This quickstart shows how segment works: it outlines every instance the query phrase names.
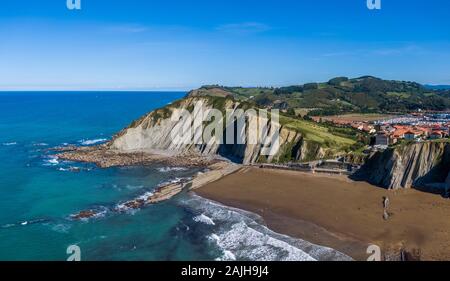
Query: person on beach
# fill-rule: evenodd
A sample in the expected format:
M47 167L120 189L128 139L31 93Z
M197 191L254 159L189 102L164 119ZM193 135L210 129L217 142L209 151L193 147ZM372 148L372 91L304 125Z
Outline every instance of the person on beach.
M388 197L384 196L386 197L383 197L383 207L384 209L388 209L389 205L390 202Z
M384 197L383 198L383 218L384 220L388 220L389 219L389 215L388 210L389 204L390 202L388 197L386 196Z

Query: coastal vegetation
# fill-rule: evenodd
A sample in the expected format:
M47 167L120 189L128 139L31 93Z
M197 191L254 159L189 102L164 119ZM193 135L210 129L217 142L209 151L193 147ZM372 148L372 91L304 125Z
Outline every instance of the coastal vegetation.
M449 172L438 167L448 164L448 139L417 142L401 139L387 149L379 149L369 146L373 137L369 131L359 129L353 126L340 125L326 116L320 117L321 122L313 121L309 114L302 116L293 114L288 102L279 100L260 104L258 97L272 95L279 97L302 94L306 91L322 90L332 87L348 87L386 90L386 96L400 99L416 97L421 95L426 96L444 97L446 93L438 91L427 92L426 88L416 83L408 82L383 81L372 77L349 79L338 77L326 83L312 83L304 85L280 88L232 88L216 86L206 86L189 92L185 97L147 114L132 123L113 138L105 147L106 160L111 152L122 154L150 151L167 151L193 155L209 156L213 157L219 155L234 162L243 164L266 163L288 164L330 159L343 159L347 162L363 166L356 176L376 185L388 188L429 187L429 183L443 185ZM175 109L185 109L192 113L199 100L205 106L204 110L217 109L223 114L240 109L244 110L251 109L279 109L280 135L279 148L275 154L269 155L262 154L262 146L249 143L246 138L243 143L226 143L220 142L173 144L170 136L174 127L182 124L183 120L170 120ZM342 114L333 118L374 120L372 118L389 117L392 115L384 113L365 114L360 112L355 112L348 114ZM83 158L100 158L96 153L81 153ZM205 120L200 128L194 128L194 131L203 130L210 124L211 120ZM370 96L371 90L364 93ZM317 103L315 110L320 110ZM227 134L224 127L223 135ZM354 108L356 103L351 103ZM264 136L267 140L271 137Z
M348 113L403 113L420 110L440 111L450 109L450 90L445 88L428 87L415 82L385 80L371 76L364 76L357 78L338 77L322 83L310 83L277 88L269 87L255 87L251 88L233 87L227 87L215 85L205 86L196 91L203 94L225 96L230 95L241 101L246 101L250 100L259 106L264 107L277 108L287 111L296 112L307 109L309 116L319 116L336 115Z
M339 128L335 126L330 125L320 124L310 121L288 117L281 115L280 118L280 123L290 129L296 130L301 133L305 140L316 142L327 147L334 147L345 150L345 148L349 147L353 145L358 141L355 134L354 130L350 128ZM348 133L352 130L353 134Z

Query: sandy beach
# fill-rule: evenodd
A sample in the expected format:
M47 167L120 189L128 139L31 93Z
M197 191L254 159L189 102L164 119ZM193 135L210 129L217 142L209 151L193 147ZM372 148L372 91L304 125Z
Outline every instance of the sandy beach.
M448 217L450 213L450 201L437 195L425 193L413 189L392 191L376 187L364 182L355 182L344 176L304 173L300 172L252 168L245 168L219 180L204 186L195 191L199 195L230 206L254 212L262 216L267 224L272 230L318 244L331 247L349 255L357 260L366 260L369 255L366 252L368 245L373 244L380 246L383 256L399 252L402 248L409 252L420 253L420 260L450 260L450 221ZM383 196L388 196L390 201L389 212L392 216L387 220L383 220Z

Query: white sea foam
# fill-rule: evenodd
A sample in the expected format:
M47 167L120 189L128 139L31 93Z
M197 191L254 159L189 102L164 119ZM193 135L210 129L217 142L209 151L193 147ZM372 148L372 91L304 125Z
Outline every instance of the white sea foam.
M132 208L128 207L127 208L126 203L130 201L128 201L126 202L117 204L114 209L117 211L121 212L125 212L131 214L133 214L137 212L139 210ZM154 193L150 192L145 192L144 194L140 196L135 198L134 200L141 200L146 201L150 199L150 197L154 195Z
M95 214L92 217L88 218L81 218L80 220L84 222L87 222L92 219L97 219L102 218L106 216L109 210L107 207L101 206L95 210Z
M159 172L164 173L175 171L184 171L188 169L184 167L161 167L157 169Z
M36 146L48 146L48 144L46 143L34 143L31 145Z
M56 156L48 156L47 159L43 160L45 161L45 166L52 166L57 165L59 164L58 157Z
M152 196L155 194L151 192L147 192L142 195L136 198L138 199L146 201Z
M100 138L99 139L85 140L85 139L78 141L82 144L80 145L92 145L105 142L108 140L104 138Z
M126 189L131 190L136 190L144 188L144 186L142 185L136 185L138 186L132 185L126 185Z
M351 260L351 258L333 249L316 245L304 240L294 238L274 232L266 227L262 218L256 214L238 209L227 207L215 202L193 195L188 199L181 202L187 207L201 213L214 221L215 225L208 231L213 231L208 236L209 241L220 249L221 253L216 260L241 260L264 261L303 261L326 260Z
M138 210L133 208L131 208L125 205L125 203L120 203L116 205L114 209L119 212L130 214L130 215L134 215Z
M59 233L68 233L68 232L71 227L71 225L67 224L56 224L51 227L52 230Z
M5 142L7 143L2 143L3 146L12 146L17 145L17 142Z
M200 215L195 217L192 219L196 222L200 222L208 225L215 225L214 221L209 217L203 214Z
M30 220L26 220L17 222L13 224L7 224L0 226L0 228L8 228L21 226L25 226L42 223L45 223L49 220L43 219L34 219Z
M1 228L10 228L16 226L15 224L4 224L6 225L2 225Z
M92 169L90 168L85 168L74 166L70 166L68 167L62 167L58 168L58 171L67 172L74 172L89 171Z
M226 250L224 250L222 256L215 259L217 261L235 261L236 259L235 255L230 251Z
M274 260L293 261L314 261L315 259L302 250L291 245L284 241L282 241L273 237L268 233L261 232L252 228L244 222L240 222L232 225L231 229L225 231L219 235L218 246L224 250L222 251L233 251L245 259L257 261L270 261Z
M158 187L164 186L170 184L174 184L183 182L187 181L191 179L190 177L186 177L182 178L177 177L175 178L167 181L161 182L162 183L158 184Z
M217 243L220 239L220 238L217 234L213 233L209 236L208 235L208 239Z

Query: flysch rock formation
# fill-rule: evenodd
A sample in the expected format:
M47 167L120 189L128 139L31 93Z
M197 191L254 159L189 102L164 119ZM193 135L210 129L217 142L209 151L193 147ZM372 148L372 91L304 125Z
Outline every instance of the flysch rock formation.
M268 132L261 133L262 137L257 143L249 141L248 127L238 132L242 138L244 143L223 144L216 138L211 138L207 143L191 142L174 142L171 133L178 128L186 126L187 122L191 122L194 138L205 133L208 124L196 124L191 120L212 109L218 109L224 114L228 110L230 115L240 109L246 110L245 105L230 98L195 95L190 95L185 98L163 108L152 112L134 122L127 128L114 137L108 145L110 150L126 153L161 151L169 151L173 153L182 154L195 152L203 156L220 155L239 163L248 164L259 162L276 162L283 153L290 153L296 161L303 161L307 159L322 159L327 151L315 143L310 143L304 140L301 133L281 126L276 128L271 128L269 120L259 115L247 115L246 124L259 124L263 122L268 124ZM264 145L273 143L270 138L274 136L271 130L279 130L279 150L266 156L261 151L270 146ZM192 119L180 118L172 118L175 110L185 110L191 113ZM203 104L202 110L195 110L195 105L200 102ZM236 126L234 122L223 122L229 126ZM224 140L226 133L226 127L222 124Z
M441 190L448 190L450 187L450 143L446 142L421 142L417 143L402 144L371 155L355 176L355 178L365 180L371 183L388 189L411 188L411 187L432 192Z
M208 118L207 113L213 109L218 109L223 117L241 110L245 111L253 107L247 103L238 101L226 93L221 91L204 93L198 90L194 90L184 98L146 114L113 137L111 141L101 146L84 148L73 148L58 155L62 159L77 161L93 162L102 167L143 164L170 159L172 162L195 166L207 166L214 163L215 159L227 159L240 164L269 163L282 162L286 160L298 162L311 161L326 158L332 158L349 155L342 151L335 151L330 148L304 138L301 132L284 126L272 127L268 119L259 115L246 115L244 129L237 130L236 121L222 124L217 130L221 130L225 140L227 127L233 126L236 133L243 139L243 143L223 143L214 137L206 142L199 141L202 135L208 135L212 132L208 125L219 116ZM376 152L361 160L364 163L359 171L353 175L353 179L362 180L388 189L409 188L413 187L427 191L450 193L450 143L442 141L440 142L422 142L396 145L383 151ZM173 132L190 124L193 131L194 141L176 142L173 138ZM256 144L250 141L248 132L250 124L268 124L266 132L260 132L262 137ZM262 151L268 147L264 143L273 144L271 137L274 130L279 131L279 149L267 155ZM177 111L184 110L189 113L192 119L175 116ZM204 121L199 123L193 122L196 117ZM201 109L195 106L202 103Z

